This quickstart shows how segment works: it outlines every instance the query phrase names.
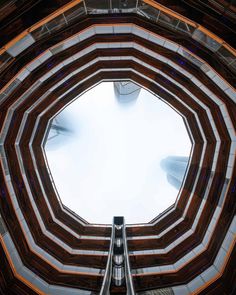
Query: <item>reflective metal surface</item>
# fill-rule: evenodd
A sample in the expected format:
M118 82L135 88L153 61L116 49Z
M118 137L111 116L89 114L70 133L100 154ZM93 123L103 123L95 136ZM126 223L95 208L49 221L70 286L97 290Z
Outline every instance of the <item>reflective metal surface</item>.
M111 240L106 270L100 295L105 295L110 294L111 287L121 287L125 290L127 295L135 295L134 289L131 271L130 267L128 250L124 217L114 217L113 222Z

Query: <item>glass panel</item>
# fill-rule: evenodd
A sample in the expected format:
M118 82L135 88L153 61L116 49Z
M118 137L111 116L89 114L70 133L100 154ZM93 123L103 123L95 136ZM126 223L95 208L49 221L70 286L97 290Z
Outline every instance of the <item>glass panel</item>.
M228 50L223 46L221 46L221 47L217 52L217 53L227 64L233 62L235 60L235 56Z
M74 45L79 42L78 38L76 37L72 38L69 39L69 40L62 42L64 43L59 44L56 46L50 49L50 50L52 53L54 55Z
M87 9L88 14L89 12L92 13L96 13L96 10L109 10L110 8L110 1L108 0L86 0L85 2Z
M165 25L165 26L172 27L172 28L177 26L178 22L179 21L175 18L171 17L171 16L166 14L162 12L161 11L158 21L159 22Z
M64 50L66 47L64 43L63 43L61 44L60 44L57 46L51 49L52 54L54 55Z
M49 34L49 31L46 25L44 25L35 30L31 32L31 33L35 40L39 40Z
M136 2L138 1L134 0L112 0L112 9L119 9L123 10L130 9L135 9L136 7Z
M192 35L193 32L195 28L192 26L181 21L179 21L176 28L180 31L184 32L188 34Z
M158 17L159 17L160 11L157 9L148 5L142 1L139 1L139 4L137 9L137 13L145 17L154 21L157 21Z
M65 19L63 15L59 15L59 16L47 23L46 25L49 31L57 30L66 25Z
M193 39L194 39L200 42L205 46L214 52L218 50L221 46L221 44L216 41L201 31L197 29L196 29L193 34Z
M65 16L68 23L73 21L77 18L85 14L85 11L83 3L79 3L79 4L65 12L64 15Z

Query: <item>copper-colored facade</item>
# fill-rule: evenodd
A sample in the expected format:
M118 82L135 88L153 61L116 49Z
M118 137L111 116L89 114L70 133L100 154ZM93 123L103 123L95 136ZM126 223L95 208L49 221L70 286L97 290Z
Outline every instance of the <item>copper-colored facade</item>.
M126 226L126 230L132 281L137 294L236 294L236 284L236 171L235 160L236 138L236 106L235 77L236 63L235 38L236 6L227 1L167 1L58 1L8 1L0 7L0 119L1 133L0 137L1 159L0 188L0 294L100 294L106 270L111 234L111 226L89 224L59 202L48 167L43 146L50 119L60 110L78 96L101 81L130 80L149 90L171 106L182 115L192 143L191 158L186 177L175 204L148 224ZM126 287L109 289L111 294L126 294Z

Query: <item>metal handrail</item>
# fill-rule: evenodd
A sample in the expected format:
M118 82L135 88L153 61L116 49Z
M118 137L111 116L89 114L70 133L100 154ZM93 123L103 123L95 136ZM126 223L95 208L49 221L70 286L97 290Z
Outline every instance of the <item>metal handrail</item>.
M124 222L123 231L123 236L124 250L125 268L125 275L126 281L127 293L125 294L130 295L135 295L134 287L133 282L133 280L131 272L129 257L127 242L126 231L126 226Z
M106 268L105 272L101 289L99 295L108 295L111 293L109 292L111 281L112 270L112 266L113 248L114 242L115 226L113 221L111 236L109 251L108 256Z

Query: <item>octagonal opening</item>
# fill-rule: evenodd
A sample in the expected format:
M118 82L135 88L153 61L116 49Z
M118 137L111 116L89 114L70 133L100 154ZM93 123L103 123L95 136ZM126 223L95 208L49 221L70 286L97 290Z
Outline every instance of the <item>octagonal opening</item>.
M113 216L124 216L127 223L133 224L149 222L175 202L185 174L191 149L191 142L183 118L172 108L148 91L129 81L119 81L115 82L103 82L88 91L75 100L52 119L49 129L45 146L45 150L49 168L54 180L55 187L63 204L89 222L102 224L111 222Z

